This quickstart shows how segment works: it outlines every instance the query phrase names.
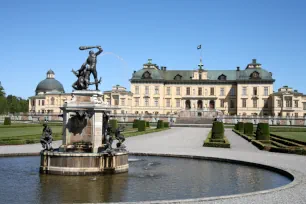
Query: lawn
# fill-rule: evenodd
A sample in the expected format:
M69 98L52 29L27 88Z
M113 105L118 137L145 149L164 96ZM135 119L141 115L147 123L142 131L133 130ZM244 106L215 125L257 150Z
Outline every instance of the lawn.
M306 132L272 132L272 133L286 138L293 139L301 141L306 142Z

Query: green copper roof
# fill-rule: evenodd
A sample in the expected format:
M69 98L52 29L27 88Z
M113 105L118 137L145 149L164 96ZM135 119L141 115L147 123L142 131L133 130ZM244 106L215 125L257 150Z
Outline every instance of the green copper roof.
M267 70L260 68L254 68L250 69L249 67L249 69L237 71L235 70L203 70L207 72L208 78L207 80L218 80L218 77L222 74L226 76L226 80L249 80L252 73L256 71L259 75L260 79L265 80L273 80L272 76L271 75ZM149 72L150 74L150 78L154 80L173 80L176 75L178 75L182 76L181 80L191 80L192 76L193 76L194 70L169 70L149 69L141 69L134 73L131 80L140 80L138 79L151 80L149 79L144 79L143 76L145 72Z

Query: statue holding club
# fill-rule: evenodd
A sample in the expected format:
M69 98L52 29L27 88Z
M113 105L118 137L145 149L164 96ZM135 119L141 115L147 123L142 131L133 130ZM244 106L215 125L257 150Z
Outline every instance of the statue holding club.
M85 50L95 48L99 49L97 50L99 51L95 53L95 52L91 50L89 51L89 55L85 62L82 64L81 68L77 71L72 70L72 71L78 78L78 79L72 86L74 89L79 90L85 90L87 89L89 85L91 85L95 84L97 92L98 90L99 92L98 85L101 81L101 77L98 81L96 66L97 62L97 56L103 52L103 49L99 46L80 46L79 49L81 50ZM94 78L94 82L90 82L90 75L92 74Z

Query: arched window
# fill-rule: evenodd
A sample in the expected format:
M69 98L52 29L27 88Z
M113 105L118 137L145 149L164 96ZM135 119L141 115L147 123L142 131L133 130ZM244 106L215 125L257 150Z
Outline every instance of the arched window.
M251 80L252 79L260 79L260 75L259 72L255 71L250 75Z
M144 73L142 76L142 79L152 79L151 74L149 71L147 71L145 72Z
M179 74L177 74L174 78L174 80L181 80L182 78L183 77Z

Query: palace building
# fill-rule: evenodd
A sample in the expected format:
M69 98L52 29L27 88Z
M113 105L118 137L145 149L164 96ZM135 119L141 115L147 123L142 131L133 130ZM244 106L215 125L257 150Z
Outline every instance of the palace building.
M245 69L240 69L238 66L236 70L209 70L205 68L201 61L196 70L169 70L165 67L159 67L150 60L139 70L134 72L131 80L131 91L133 92L132 105L135 112L168 114L166 113L177 113L181 111L187 111L191 110L198 111L202 111L217 110L226 115L272 115L272 105L271 95L273 92L273 86L274 80L271 73L261 67L261 65L254 58L251 63L247 65Z
M112 90L104 91L103 96L104 100L110 105L118 108L113 111L113 114L172 114L197 113L193 115L202 116L204 112L217 112L224 115L233 115L248 116L252 115L271 116L275 116L306 117L306 95L286 86L281 88L276 92L273 91L273 84L275 80L270 72L265 69L255 59L243 69L237 68L233 70L212 70L205 68L201 61L197 69L181 70L170 70L163 66L160 67L149 59L140 70L134 72L130 80L131 84L131 91L127 91L125 87L118 85L112 87ZM39 83L36 88L35 95L29 98L29 110L33 113L59 113L61 112L59 107L63 106L64 102L71 99L71 93L65 93L64 89L61 83L54 78L54 72L50 69L47 73L47 78Z

